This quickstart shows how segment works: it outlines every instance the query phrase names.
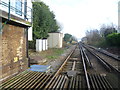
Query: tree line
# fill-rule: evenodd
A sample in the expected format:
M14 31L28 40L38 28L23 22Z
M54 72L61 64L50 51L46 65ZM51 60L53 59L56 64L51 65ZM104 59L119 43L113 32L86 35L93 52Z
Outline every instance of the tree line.
M74 36L70 34L66 33L65 35L64 33L64 37L63 40L67 43L76 43L77 42L77 38Z
M86 31L86 36L83 38L82 39L83 42L85 39L87 44L99 47L102 47L115 46L119 47L120 45L120 33L117 33L117 27L115 25L111 24L112 25L107 25L103 24L100 29L100 30L95 29L89 30Z
M35 49L36 38L37 39L47 39L49 37L48 33L55 32L59 32L60 28L60 27L55 18L55 16L52 10L51 12L49 6L47 6L44 2L40 1L41 2L32 2L33 10L33 41L29 41L29 48Z
M55 16L53 12L51 10L50 12L49 5L48 7L45 3L41 2L33 2L33 35L34 39L43 39L48 37L48 33L53 32L58 32L59 28L59 27L55 18Z

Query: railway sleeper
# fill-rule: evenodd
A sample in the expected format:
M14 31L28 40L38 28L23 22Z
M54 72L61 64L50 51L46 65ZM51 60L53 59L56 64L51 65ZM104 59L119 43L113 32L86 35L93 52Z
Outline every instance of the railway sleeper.
M105 76L98 74L88 74L89 79L91 87L91 89L96 90L97 89L101 90L105 89L109 90L107 89L112 90L113 90L112 86L110 84L107 80Z

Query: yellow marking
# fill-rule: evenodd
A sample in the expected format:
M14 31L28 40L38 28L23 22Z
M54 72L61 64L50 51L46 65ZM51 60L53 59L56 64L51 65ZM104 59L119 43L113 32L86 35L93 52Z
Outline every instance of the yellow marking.
M14 57L14 62L17 62L18 61L18 57Z

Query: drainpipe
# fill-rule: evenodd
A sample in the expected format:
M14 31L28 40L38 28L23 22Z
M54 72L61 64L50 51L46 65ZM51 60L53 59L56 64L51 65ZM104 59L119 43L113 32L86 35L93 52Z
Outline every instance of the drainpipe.
M30 60L28 52L28 46L29 48L28 39L28 28L26 28L26 55L28 59L28 67L30 67Z
M10 0L9 1L8 12L8 22L10 19Z
M24 3L24 18L26 21L27 17L27 0L25 0Z
M28 59L28 67L30 67L30 60L28 52L28 46L29 48L28 43L28 26L26 29L26 55ZM24 3L24 20L28 19L27 18L27 0L25 0Z

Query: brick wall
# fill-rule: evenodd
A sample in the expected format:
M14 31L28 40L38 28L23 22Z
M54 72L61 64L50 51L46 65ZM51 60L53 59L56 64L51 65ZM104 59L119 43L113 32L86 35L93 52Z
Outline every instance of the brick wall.
M2 61L1 59L2 63L2 78L4 78L12 75L22 71L26 69L27 69L28 61L27 63L26 52L26 37L25 30L24 28L12 25L8 25L8 24L4 26L2 36Z
M0 80L2 77L2 34L0 34Z

